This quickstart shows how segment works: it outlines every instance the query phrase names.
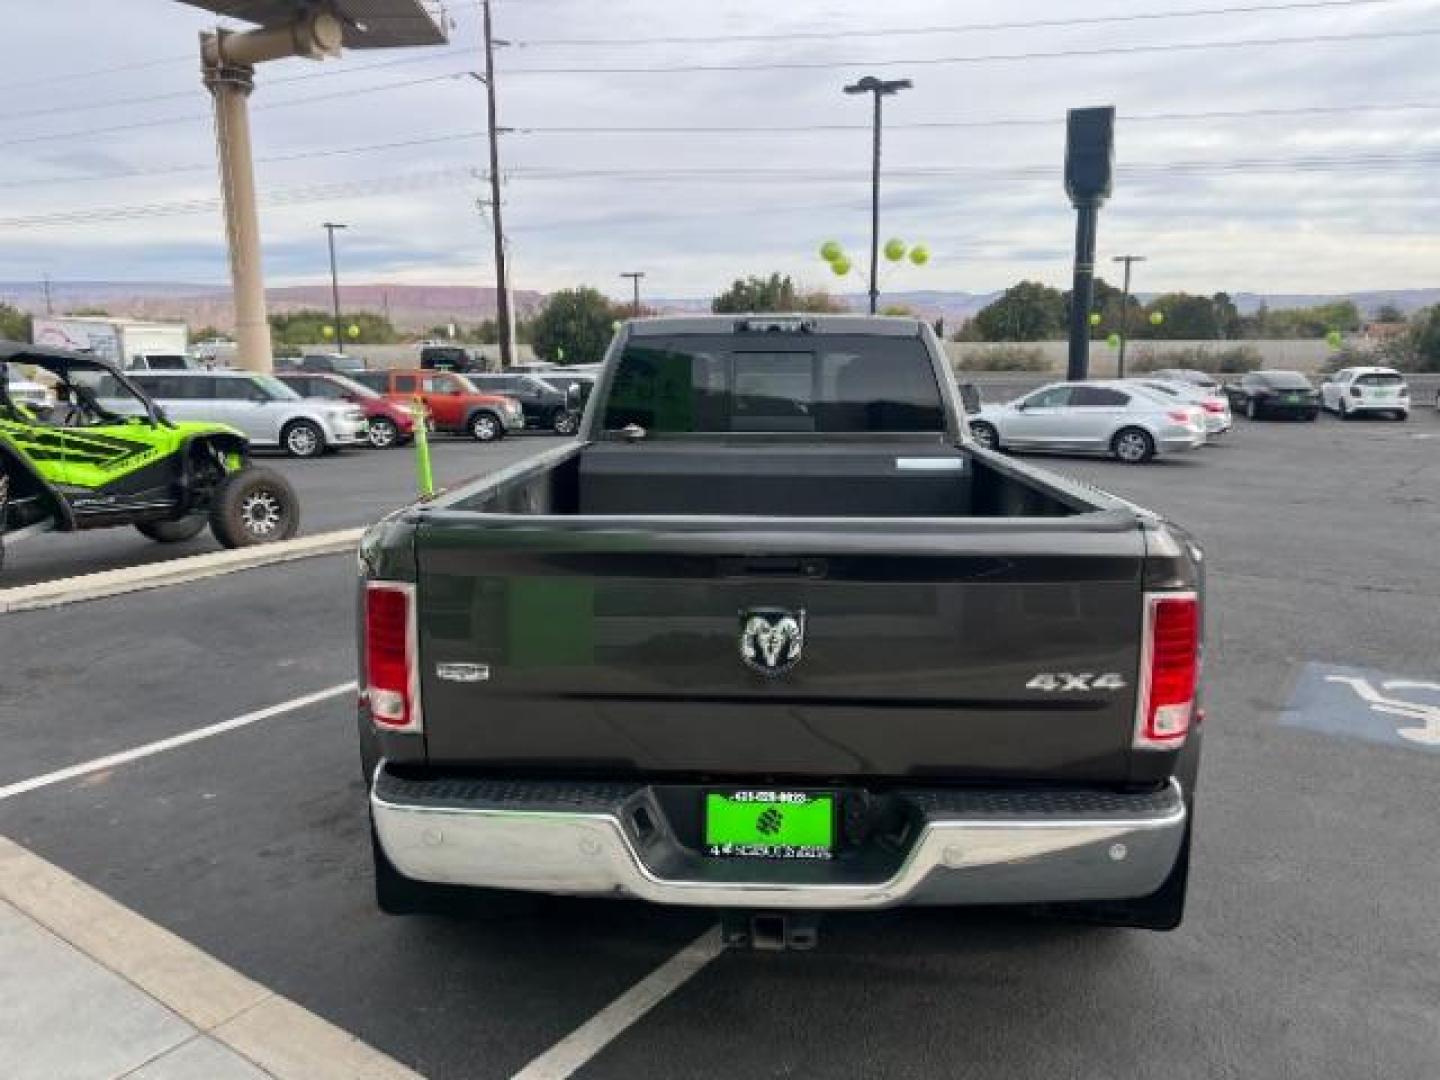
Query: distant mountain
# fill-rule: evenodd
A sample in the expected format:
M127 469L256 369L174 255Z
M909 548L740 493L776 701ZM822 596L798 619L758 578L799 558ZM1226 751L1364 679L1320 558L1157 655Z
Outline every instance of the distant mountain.
M224 329L234 326L229 285L174 282L65 281L52 283L50 301L57 313L84 307L99 307L117 316L185 320L195 327L211 325ZM453 321L469 325L496 316L495 289L477 286L360 284L341 286L342 308L389 313L392 322L401 330L414 331ZM1303 307L1350 298L1366 315L1389 303L1406 313L1440 303L1440 288L1321 294L1233 293L1232 298L1242 313L1251 313L1264 302L1272 308ZM938 290L911 290L882 294L881 305L903 305L926 319L942 318L955 328L1001 294ZM328 284L272 288L266 292L271 311L282 312L308 307L328 310L331 300ZM41 282L0 282L0 300L36 313L45 311L45 291ZM709 312L710 298L646 298L646 305L666 314ZM517 289L514 300L521 315L532 314L545 301L543 292ZM855 312L866 310L867 297L860 292L835 296ZM1153 299L1153 293L1138 293L1141 302Z

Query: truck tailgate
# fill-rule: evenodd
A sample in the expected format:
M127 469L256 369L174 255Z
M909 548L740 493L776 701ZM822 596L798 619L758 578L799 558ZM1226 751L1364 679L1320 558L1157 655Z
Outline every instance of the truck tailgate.
M1145 535L1132 515L1112 512L1043 521L909 522L631 519L615 521L442 513L427 516L416 532L421 686L427 751L431 764L609 775L832 777L925 777L1121 782L1127 779L1140 648ZM745 626L757 613L770 624L788 614L804 632L797 662L783 674L757 672L742 656Z

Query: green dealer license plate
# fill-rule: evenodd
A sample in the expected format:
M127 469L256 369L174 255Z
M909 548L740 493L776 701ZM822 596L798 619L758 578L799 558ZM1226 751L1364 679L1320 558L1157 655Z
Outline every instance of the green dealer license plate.
M718 858L827 859L833 857L834 841L835 800L833 795L797 791L743 790L705 794L704 832L707 855Z

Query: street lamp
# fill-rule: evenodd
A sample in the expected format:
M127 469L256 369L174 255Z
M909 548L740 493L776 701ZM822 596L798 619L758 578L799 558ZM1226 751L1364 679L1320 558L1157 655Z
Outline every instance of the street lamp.
M873 94L873 112L872 191L872 227L870 256L869 313L873 315L877 312L878 294L877 274L878 270L879 195L881 153L882 97L896 95L900 90L912 88L913 83L909 79L884 80L871 76L866 76L855 83L844 87L844 92L848 94Z
M640 301L640 280L645 277L645 272L621 272L620 277L631 279L633 286L633 316L639 319L641 310Z
M332 288L333 336L339 352L344 355L343 337L341 329L341 315L335 245L335 231L348 228L347 224L326 222L322 225L327 230Z
M1113 257L1114 262L1123 263L1125 267L1122 291L1121 336L1117 364L1117 377L1123 379L1125 375L1125 356L1129 333L1130 292L1132 268L1133 263L1146 261L1146 257L1137 255L1122 255Z

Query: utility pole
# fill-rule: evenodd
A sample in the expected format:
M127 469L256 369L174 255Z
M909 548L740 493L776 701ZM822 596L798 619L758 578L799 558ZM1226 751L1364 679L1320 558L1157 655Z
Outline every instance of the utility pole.
M631 279L633 286L633 307L632 314L634 318L639 318L641 313L640 298L640 280L645 277L645 272L621 272L620 277Z
M896 95L900 90L912 88L913 83L908 79L882 80L872 76L866 76L855 83L844 87L844 92L848 94L872 93L874 98L872 136L872 197L869 293L869 314L876 315L878 303L878 251L880 172L881 163L882 97Z
M53 307L50 275L46 273L43 279L43 287L45 302L45 307L47 316L53 315Z
M496 276L497 325L502 369L509 369L513 363L511 314L507 281L503 224L502 220L498 139L500 132L498 125L494 60L494 48L497 43L493 36L491 4L490 0L482 0L485 65L482 81L486 87L487 101L490 185Z
M1123 379L1125 375L1125 359L1129 333L1130 289L1133 263L1146 261L1146 256L1130 255L1114 256L1112 261L1121 263L1125 265L1122 292L1122 310L1120 343L1117 364L1117 377Z
M327 230L332 290L333 332L338 352L344 355L344 347L341 323L341 310L338 283L335 242L335 230L348 228L347 224L325 222L322 226Z

